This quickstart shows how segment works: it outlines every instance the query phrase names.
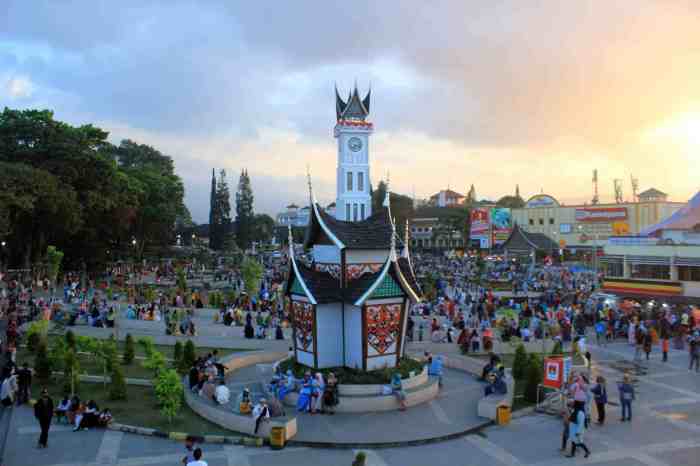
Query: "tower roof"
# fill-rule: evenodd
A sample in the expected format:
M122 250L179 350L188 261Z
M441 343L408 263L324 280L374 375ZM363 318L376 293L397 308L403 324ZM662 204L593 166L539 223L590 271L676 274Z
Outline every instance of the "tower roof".
M371 88L368 92L364 99L361 99L358 92L357 86L355 85L354 89L350 94L346 102L339 95L337 87L335 88L336 102L336 112L337 120L359 120L364 121L369 114L370 108L370 104Z
M322 236L341 249L389 249L392 232L392 226L388 209L384 208L362 221L350 222L338 220L324 211L318 206L314 204L307 229L305 243L305 248L324 240Z

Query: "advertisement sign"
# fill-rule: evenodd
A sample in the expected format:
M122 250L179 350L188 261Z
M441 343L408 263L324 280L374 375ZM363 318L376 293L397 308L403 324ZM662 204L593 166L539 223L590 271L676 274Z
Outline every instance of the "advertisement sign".
M617 221L612 223L612 225L613 235L620 236L626 235L630 233L630 228L628 223L624 221Z
M511 212L509 208L493 208L491 211L491 220L492 242L494 246L504 243L509 237L511 230Z
M474 208L470 214L470 239L475 242L478 241L480 248L485 249L490 247L489 241L490 221L489 209L483 208Z
M559 203L556 199L551 196L544 194L540 194L532 197L525 203L525 208L550 207L558 207Z
M543 385L546 387L556 389L560 389L564 383L565 380L564 375L564 359L560 357L549 357L545 358L544 371L544 376Z
M616 207L598 208L589 207L585 208L577 208L575 212L575 218L577 222L614 222L622 220L626 220L628 216L626 207Z

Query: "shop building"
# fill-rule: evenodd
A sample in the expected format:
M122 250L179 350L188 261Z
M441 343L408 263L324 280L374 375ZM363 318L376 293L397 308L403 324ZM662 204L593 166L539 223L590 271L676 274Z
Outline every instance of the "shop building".
M610 236L637 235L646 228L658 223L683 207L685 203L669 202L665 194L653 188L640 194L637 202L603 204L563 205L552 196L545 194L536 195L529 199L523 208L512 210L512 221L528 233L540 233L546 235L569 252L600 250Z

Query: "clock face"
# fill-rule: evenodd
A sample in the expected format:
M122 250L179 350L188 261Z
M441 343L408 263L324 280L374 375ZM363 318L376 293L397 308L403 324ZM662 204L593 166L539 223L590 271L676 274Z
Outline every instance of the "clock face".
M360 139L356 137L351 137L348 141L348 147L351 151L356 152L360 151L362 148L362 144L363 146L361 139Z

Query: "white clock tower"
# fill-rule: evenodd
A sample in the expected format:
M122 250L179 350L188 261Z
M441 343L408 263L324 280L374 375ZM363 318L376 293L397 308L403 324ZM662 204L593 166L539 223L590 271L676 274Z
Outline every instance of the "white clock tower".
M354 90L345 102L340 96L336 87L336 107L337 123L334 129L334 136L338 141L337 185L336 206L336 219L344 221L361 221L369 217L372 213L372 202L370 194L370 178L368 145L369 137L373 131L373 123L366 121L369 114L370 104L370 90L364 99L360 99L356 85Z

